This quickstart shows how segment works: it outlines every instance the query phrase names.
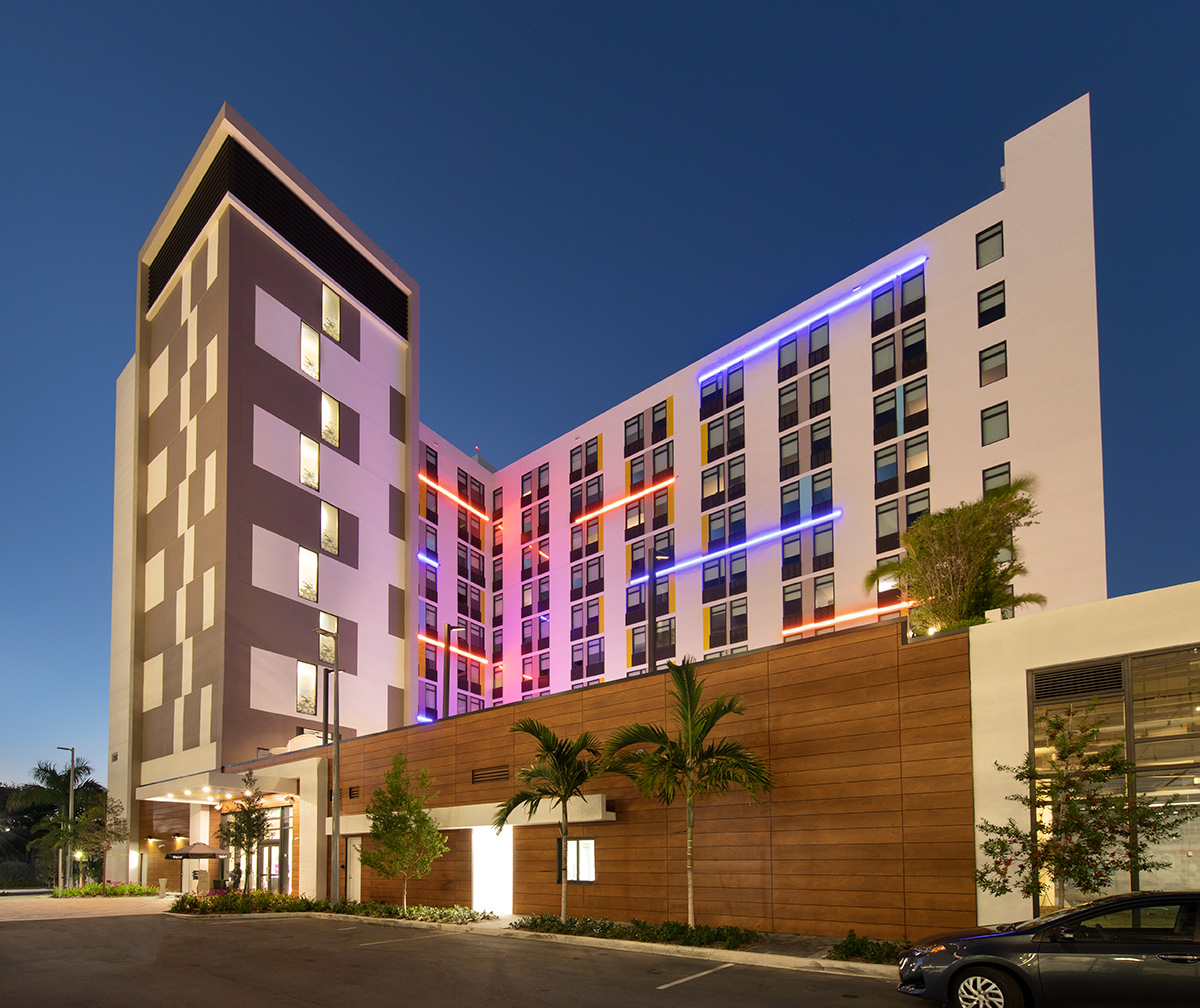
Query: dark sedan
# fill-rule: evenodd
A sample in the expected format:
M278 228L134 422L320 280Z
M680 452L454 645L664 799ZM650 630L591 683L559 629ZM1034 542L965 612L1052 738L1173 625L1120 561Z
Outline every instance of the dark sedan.
M1112 896L1028 921L970 929L924 939L903 950L900 966L900 992L965 1008L1143 1008L1196 1008L1200 1003L1200 891L1134 893Z

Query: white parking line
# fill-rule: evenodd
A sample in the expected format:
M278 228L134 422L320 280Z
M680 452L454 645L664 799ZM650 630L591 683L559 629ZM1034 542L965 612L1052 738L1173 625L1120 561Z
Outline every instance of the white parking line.
M439 931L435 933L417 936L403 937L366 943L360 943L360 947L370 946L405 941L412 941L443 936Z
M660 985L656 990L664 990L674 986L680 984L711 974L729 967L735 965L734 963L726 963L717 967L676 980L666 984Z

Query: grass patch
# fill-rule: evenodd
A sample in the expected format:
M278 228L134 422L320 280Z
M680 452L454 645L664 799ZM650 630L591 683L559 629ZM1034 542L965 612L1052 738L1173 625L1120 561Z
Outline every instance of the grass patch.
M687 946L738 949L761 940L758 932L734 926L692 926L676 921L651 923L634 918L628 923L619 923L604 918L598 919L569 917L564 920L554 914L544 913L520 917L509 926L515 929L538 932Z
M57 889L51 893L52 898L109 897L142 896L156 896L160 894L157 888L138 884L123 882L110 882L104 887L99 883L89 883L83 886Z
M833 946L827 955L827 959L843 961L856 961L870 963L892 965L898 964L901 951L905 946L903 942L880 940L872 940L865 936L859 937L851 928L846 938Z
M464 924L496 919L496 915L486 911L476 911L460 906L445 908L410 905L407 909L395 904L344 900L334 904L329 901L264 891L214 891L206 893L188 893L177 896L169 909L173 912L199 915L222 914L317 912L439 923Z

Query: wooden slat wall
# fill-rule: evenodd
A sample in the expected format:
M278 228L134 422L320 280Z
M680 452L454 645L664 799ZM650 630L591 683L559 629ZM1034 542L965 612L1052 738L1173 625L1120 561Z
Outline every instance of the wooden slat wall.
M899 622L827 635L703 665L707 697L737 691L746 701L746 715L723 721L717 733L739 738L771 761L777 788L758 804L740 792L703 799L696 805L696 919L705 923L732 923L763 930L838 936L851 928L877 938L915 938L931 931L975 924L968 655L966 633L901 643ZM415 726L343 743L343 786L358 785L361 797L343 802L344 813L361 812L398 750L407 753L410 771L425 766L435 778L436 806L503 802L515 787L514 770L532 761L533 739L508 731L516 718L533 717L568 737L589 729L599 737L630 721L667 724L669 677L660 675L627 680L473 714L441 724ZM568 913L617 919L686 919L685 831L682 803L665 810L622 778L605 775L588 790L607 794L616 822L579 824L570 833L597 838L597 883L570 886ZM521 826L521 812L514 814L514 912L558 912L554 826ZM410 883L409 902L470 903L470 839L466 831L449 831L452 849L424 883ZM364 872L363 898L399 899L398 883L383 883ZM472 768L509 765L509 780L471 784Z

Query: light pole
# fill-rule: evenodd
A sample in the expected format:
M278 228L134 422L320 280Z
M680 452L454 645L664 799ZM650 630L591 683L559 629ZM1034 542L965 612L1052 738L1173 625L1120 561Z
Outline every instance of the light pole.
M333 672L333 725L331 765L332 817L331 839L333 850L330 891L331 903L337 904L341 899L340 805L340 725L338 647L338 631L318 627L315 632L331 636L333 640L333 669L325 668L325 716L328 721L328 676Z
M70 752L71 756L69 776L68 805L68 828L73 834L74 820L75 761L75 747L57 747L58 749ZM62 851L60 847L59 856L59 867L60 883L62 876ZM68 885L70 881L69 874L69 861L68 864Z
M453 625L446 623L445 628L445 634L443 640L444 653L443 668L443 695L442 720L451 716L450 704L451 690L450 683L451 661L451 634L456 631L465 633L469 628L463 625Z

